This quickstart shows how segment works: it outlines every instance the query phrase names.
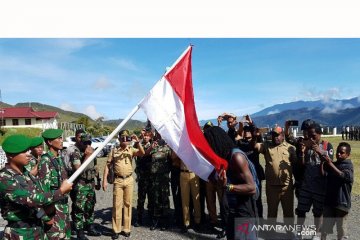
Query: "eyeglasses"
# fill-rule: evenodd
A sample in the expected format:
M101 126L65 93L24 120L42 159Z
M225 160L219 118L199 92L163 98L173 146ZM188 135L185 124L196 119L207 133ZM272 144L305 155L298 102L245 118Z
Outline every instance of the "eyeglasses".
M336 153L342 155L345 154L347 153L345 151L340 151Z

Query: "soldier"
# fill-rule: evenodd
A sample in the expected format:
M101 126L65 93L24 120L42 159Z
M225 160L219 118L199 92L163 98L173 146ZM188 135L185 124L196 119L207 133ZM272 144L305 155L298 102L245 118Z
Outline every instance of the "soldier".
M26 170L30 172L33 176L36 176L38 172L38 165L41 159L41 155L43 154L43 143L44 141L42 137L35 137L31 139L31 143L30 148L32 157L29 163L25 166Z
M51 225L54 220L47 215L42 207L50 204L54 201L62 199L63 195L71 191L72 185L65 180L57 190L52 193L48 192L44 193L39 186L37 180L23 167L29 163L31 155L28 150L32 141L24 135L13 135L6 138L3 144L3 148L7 156L8 162L0 172L0 204L2 217L9 222L4 229L4 239L32 239L36 240L41 239L46 239L41 220Z
M62 136L63 130L59 129L47 129L42 133L42 137L43 137L48 148L48 152L42 155L40 162L38 166L38 177L40 181L42 187L45 192L53 193L59 189L60 184L63 180L69 178L62 158L60 155L60 151L63 147L63 141ZM54 224L45 227L45 232L50 240L70 239L71 235L70 221L69 216L68 195L65 195L60 201L55 202L55 209Z
M0 145L0 170L4 167L7 162L6 155L5 153L1 147Z
M132 210L132 197L134 180L132 176L133 172L132 163L132 158L135 156L143 156L145 152L136 135L130 135L128 130L121 130L119 133L120 146L113 149L109 155L104 171L103 180L103 188L105 192L107 188L107 175L112 164L114 167L115 179L113 189L113 201L112 222L113 232L112 239L118 239L120 234L120 233L126 237L130 237ZM124 214L124 227L122 232L122 217ZM132 139L134 143L134 147L131 146Z
M159 227L162 232L168 228L168 217L170 206L169 195L170 197L170 170L172 161L171 160L171 150L157 131L155 138L151 146L147 151L151 157L151 176L152 182L151 193L150 197L153 204L153 221L150 230L154 230Z
M76 230L77 238L81 240L88 240L84 233L84 229L87 230L87 235L92 236L99 236L102 234L94 228L94 210L96 202L96 198L95 189L100 190L100 179L96 164L96 157L85 169L75 182L74 188L70 194L72 202L72 210L71 215L74 226ZM91 137L82 129L78 129L75 134L75 145L67 149L66 154L72 166L73 170L77 170L86 159L95 151L91 146ZM97 179L97 183L95 186L95 179Z
M153 211L153 207L151 199L149 198L151 186L152 181L150 177L151 159L150 155L143 156L136 158L136 167L135 171L137 176L138 188L137 212L137 220L134 225L135 228L143 224L143 216L145 200L148 194L148 210L150 215ZM151 129L149 130L145 130L145 133L143 135L143 139L141 143L145 152L151 145L152 135Z

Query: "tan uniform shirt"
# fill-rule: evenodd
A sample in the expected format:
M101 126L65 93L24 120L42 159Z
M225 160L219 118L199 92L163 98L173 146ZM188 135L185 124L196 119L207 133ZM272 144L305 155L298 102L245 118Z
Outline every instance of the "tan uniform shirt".
M277 146L266 144L261 144L260 151L264 156L266 164L265 169L265 175L266 183L272 185L281 185L285 186L289 185L293 183L292 174L292 164L296 162L296 154L295 147L291 145L284 141L283 143Z
M114 161L114 170L115 176L119 176L124 177L128 176L133 173L132 163L132 159L135 153L140 150L129 146L127 146L124 150L120 148L122 147L114 148L111 152L112 157L109 161Z

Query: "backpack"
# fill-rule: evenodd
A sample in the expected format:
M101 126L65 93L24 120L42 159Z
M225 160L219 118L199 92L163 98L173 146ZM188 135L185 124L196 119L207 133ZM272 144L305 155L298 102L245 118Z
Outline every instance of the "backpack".
M256 200L259 198L260 194L261 183L260 182L258 178L254 164L252 163L244 152L237 148L233 148L232 153L232 157L233 155L233 154L238 153L242 154L246 159L248 163L250 172L251 172L255 184L256 190L256 192L254 196L253 194L253 199Z

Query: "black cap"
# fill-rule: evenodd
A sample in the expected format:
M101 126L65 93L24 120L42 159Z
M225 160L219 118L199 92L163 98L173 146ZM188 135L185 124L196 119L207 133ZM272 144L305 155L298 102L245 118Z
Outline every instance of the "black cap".
M315 124L315 121L310 119L307 119L303 121L301 127L302 132L303 130L307 130L310 126L310 125Z

